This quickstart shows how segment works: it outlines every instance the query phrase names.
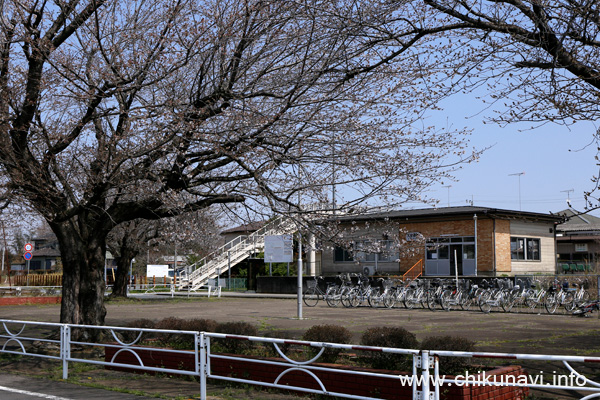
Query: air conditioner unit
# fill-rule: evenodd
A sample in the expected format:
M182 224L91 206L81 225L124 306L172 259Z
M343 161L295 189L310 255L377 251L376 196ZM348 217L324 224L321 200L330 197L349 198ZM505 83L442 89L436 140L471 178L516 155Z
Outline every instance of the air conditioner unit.
M366 265L364 266L363 267L363 274L367 276L371 276L375 274L376 272L375 266L373 265Z

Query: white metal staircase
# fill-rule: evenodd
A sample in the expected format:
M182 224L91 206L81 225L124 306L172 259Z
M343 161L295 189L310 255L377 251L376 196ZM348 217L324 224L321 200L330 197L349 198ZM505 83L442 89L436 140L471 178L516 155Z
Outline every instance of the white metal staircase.
M254 253L261 252L264 248L264 236L288 234L295 232L297 228L293 221L287 218L279 217L267 223L263 227L246 237L242 236L231 241L212 253L188 267L192 272L188 274L188 279L183 281L178 285L178 289L183 290L196 290L203 286L207 285L209 279L215 278L240 262L248 258Z

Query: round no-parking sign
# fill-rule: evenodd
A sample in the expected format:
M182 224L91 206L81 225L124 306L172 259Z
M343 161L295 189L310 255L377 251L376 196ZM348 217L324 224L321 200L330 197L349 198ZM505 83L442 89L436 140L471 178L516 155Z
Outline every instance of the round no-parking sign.
M24 259L28 261L31 260L32 256L32 253L28 251L27 250L24 254Z

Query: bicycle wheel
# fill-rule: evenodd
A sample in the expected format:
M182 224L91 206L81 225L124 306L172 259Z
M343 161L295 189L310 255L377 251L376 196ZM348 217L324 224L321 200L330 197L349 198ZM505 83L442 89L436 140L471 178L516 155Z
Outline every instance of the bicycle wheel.
M469 297L470 296L466 293L462 293L461 296L459 304L461 308L461 309L466 311L470 310L473 304L473 299Z
M312 307L316 306L319 300L319 294L315 288L309 288L304 292L303 297L303 301L305 305L309 307Z
M565 309L567 312L571 312L576 306L575 298L572 292L566 292L562 300L562 304L561 304Z
M585 291L584 291L581 297L581 300L579 300L583 303L588 303L586 302L590 301L590 296L589 292Z
M453 303L456 303L453 298L452 291L450 290L445 290L440 296L440 303L443 310L449 311L452 309ZM457 300L460 301L460 293L458 293L457 296Z
M513 293L509 292L504 292L501 299L500 300L500 305L504 312L510 312L514 306L516 301L515 295Z
M583 293L579 293L575 296L574 301L574 308L576 308L590 301L590 296L589 292L585 291L581 292Z
M523 297L524 295L524 303L527 307L531 309L535 309L537 306L539 302L538 293L532 289L528 289L528 290L524 292Z
M343 306L347 308L350 308L351 306L349 299L350 293L354 290L346 287L341 294L340 297L340 301Z
M491 300L492 295L491 292L484 292L479 296L478 300L478 304L481 311L485 313L490 313L492 307L491 303L492 299Z
M436 311L436 306L438 302L438 297L434 291L429 291L427 292L426 301L427 307L432 311Z
M348 297L348 302L350 306L350 307L354 308L358 307L361 301L361 295L359 291L360 290L354 289L349 292Z
M337 287L330 287L332 288L328 288L325 298L326 301L329 307L337 307L340 303L341 296L339 292L339 288Z
M396 302L396 298L397 294L396 290L390 289L383 295L383 305L387 308L393 308Z
M585 316L585 310L581 307L576 309L572 312L572 315L577 316Z
M557 294L553 293L554 294L548 294L545 299L544 301L544 305L546 309L546 310L549 314L553 314L556 310L558 306L558 301Z
M404 301L403 301L405 308L409 309L413 309L415 305L416 301L415 296L416 294L414 289L407 289L406 293L405 294Z
M374 308L380 307L383 302L383 297L381 293L379 288L373 288L368 292L367 297L367 301L370 306Z

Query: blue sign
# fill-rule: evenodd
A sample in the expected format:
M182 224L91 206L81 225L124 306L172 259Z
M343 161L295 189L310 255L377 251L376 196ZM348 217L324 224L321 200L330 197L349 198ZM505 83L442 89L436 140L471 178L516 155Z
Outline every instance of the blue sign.
M25 252L24 255L24 259L28 261L32 259L32 253L30 252Z

